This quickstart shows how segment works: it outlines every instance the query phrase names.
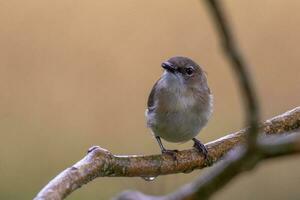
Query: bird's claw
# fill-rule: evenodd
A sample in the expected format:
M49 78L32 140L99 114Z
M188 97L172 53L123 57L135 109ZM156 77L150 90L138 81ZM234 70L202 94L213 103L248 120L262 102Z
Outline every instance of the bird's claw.
M176 154L178 153L178 150L171 150L163 149L162 152L162 154L166 154L172 156L173 159L176 160L177 160Z
M193 138L194 143L193 147L197 149L199 152L203 154L205 159L209 158L208 157L208 151L204 144L203 144L198 140L194 138L194 140Z

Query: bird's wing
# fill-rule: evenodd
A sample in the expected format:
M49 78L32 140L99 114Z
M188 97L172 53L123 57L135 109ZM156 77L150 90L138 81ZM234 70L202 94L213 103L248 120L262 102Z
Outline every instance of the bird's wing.
M156 92L156 88L158 81L154 84L154 85L152 89L148 98L147 104L148 108L148 112L152 112L154 109L154 102L155 104L154 97Z

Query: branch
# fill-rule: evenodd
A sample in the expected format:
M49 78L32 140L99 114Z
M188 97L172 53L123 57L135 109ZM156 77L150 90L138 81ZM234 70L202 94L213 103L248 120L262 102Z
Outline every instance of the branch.
M268 137L264 138L259 141L266 151L261 155L252 157L246 161L248 165L255 165L271 158L275 158L285 156L289 156L295 154L300 154L300 131L299 129L295 132L291 132L285 135L277 136L272 140ZM154 196L146 195L140 192L136 191L125 191L118 195L114 200L190 200L207 199L207 196L203 196L202 190L198 189L204 184L202 176L199 179L193 182L182 187L175 192L165 196ZM235 149L229 152L229 157L238 157L243 155L247 150L240 145L240 149ZM232 161L224 160L222 165ZM206 174L205 178L209 179L211 174ZM244 171L248 170L244 167Z
M99 147L95 147L81 160L69 168L68 168L62 172L46 185L38 194L35 198L35 200L54 200L63 199L72 192L87 183L98 177L122 177L154 177L160 175L179 173L185 173L190 172L195 169L200 169L211 165L221 159L226 153L239 144L245 142L248 130L246 128L235 133L233 133L214 141L206 144L209 152L209 161L205 161L201 154L193 149L181 151L177 154L177 161L174 161L172 157L167 155L151 155L147 156L141 155L122 156L118 155L114 155L108 151ZM281 135L288 131L293 131L300 128L300 107L297 108L269 120L260 125L264 135Z
M225 176L233 177L238 175L243 172L253 169L257 164L267 159L274 158L296 154L300 154L300 129L298 128L297 130L290 132L285 132L282 136L277 136L261 138L258 140L258 144L260 147L260 152L249 152L244 145L238 147L231 151L225 156L223 161L218 165L215 168L211 173L208 173L201 176L195 181L183 187L175 193L168 195L163 198L166 200L189 200L208 199L213 193L217 191L215 187L221 184L223 184L224 178L223 176L218 176L219 179L213 179L219 171L230 166L230 169ZM216 180L221 183L215 182L211 184L212 180Z

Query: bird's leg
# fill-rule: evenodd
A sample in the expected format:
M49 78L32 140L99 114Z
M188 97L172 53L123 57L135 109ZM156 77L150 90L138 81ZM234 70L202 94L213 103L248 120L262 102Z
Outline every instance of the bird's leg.
M169 150L165 149L163 145L159 136L157 136L155 137L160 147L162 154L167 154L171 155L174 159L174 160L178 159L176 157L176 152L177 154L178 150Z
M208 155L208 153L207 149L204 144L203 144L198 140L195 138L192 139L194 142L193 148L194 146L199 152L203 154L205 159L207 159Z

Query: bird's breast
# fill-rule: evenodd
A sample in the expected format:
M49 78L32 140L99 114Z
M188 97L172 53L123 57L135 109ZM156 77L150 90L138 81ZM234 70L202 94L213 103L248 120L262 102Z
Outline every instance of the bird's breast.
M207 92L202 92L198 90L188 88L179 82L171 79L161 79L158 85L155 95L153 107L151 107L151 112L147 112L147 121L148 125L156 136L159 136L168 141L173 142L184 142L189 140L196 136L199 132L206 124L211 112L211 95Z
M184 142L189 140L196 136L203 127L204 127L208 120L210 114L208 112L209 110L208 105L200 104L200 101L197 102L197 99L192 96L178 95L180 96L174 94L167 97L163 97L156 99L162 102L156 102L156 107L152 113L148 113L148 118L151 122L150 126L152 129L155 135L159 136L168 141L173 142Z

